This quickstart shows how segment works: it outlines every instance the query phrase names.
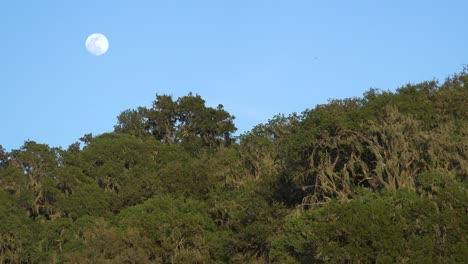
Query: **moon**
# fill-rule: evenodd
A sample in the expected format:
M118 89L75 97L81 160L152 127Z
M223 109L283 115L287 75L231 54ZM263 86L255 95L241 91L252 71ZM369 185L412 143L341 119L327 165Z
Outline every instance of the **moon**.
M107 38L102 34L98 33L94 33L89 36L86 41L86 48L88 52L95 56L100 56L106 53L109 47L109 43Z

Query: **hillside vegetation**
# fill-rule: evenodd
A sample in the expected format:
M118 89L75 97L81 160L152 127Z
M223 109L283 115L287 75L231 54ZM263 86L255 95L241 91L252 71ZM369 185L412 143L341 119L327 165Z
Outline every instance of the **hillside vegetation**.
M441 83L434 81L405 85L394 92L371 89L361 97L330 101L300 114L279 115L235 138L234 117L221 106L208 107L200 96L192 94L176 99L168 95L157 95L151 107L142 107L121 112L113 132L95 136L88 134L65 150L27 140L22 147L8 152L0 147L0 263L450 263L468 263L468 71L464 70Z

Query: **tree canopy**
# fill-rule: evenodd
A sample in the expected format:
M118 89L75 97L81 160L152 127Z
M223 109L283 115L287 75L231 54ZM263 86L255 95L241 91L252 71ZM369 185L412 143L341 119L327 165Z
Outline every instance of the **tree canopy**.
M151 106L125 110L118 117L113 131L99 135L87 134L65 149L27 140L21 148L8 151L0 146L0 263L355 263L468 263L468 71L464 71L447 78L444 82L431 81L403 86L393 92L370 89L361 97L333 100L300 113L280 114L239 136L235 136L234 117L221 106L207 107L201 96L191 94L175 99L169 95L157 95Z
M230 115L221 104L214 108L205 106L205 101L198 95L194 96L191 93L174 101L171 95L157 95L156 99L153 103L151 108L141 107L135 110L127 110L121 113L118 118L118 123L115 127L115 132L129 134L144 138L150 136L161 142L168 144L183 142L194 144L199 143L204 146L214 146L222 143L229 145L232 140L232 133L237 130L233 122L235 117Z

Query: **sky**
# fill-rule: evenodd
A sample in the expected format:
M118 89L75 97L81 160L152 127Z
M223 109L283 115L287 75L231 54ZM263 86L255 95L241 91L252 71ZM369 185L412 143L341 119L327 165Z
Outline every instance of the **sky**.
M468 40L466 16L468 0L422 1L384 1L242 0L230 1L180 0L176 1L136 0L65 1L61 0L5 0L0 2L0 144L7 150L20 148L26 139L65 148L87 133L95 135L112 131L118 116L122 111L140 106L150 106L157 94L169 94L177 98L192 92L201 95L209 106L223 105L233 115L240 134L280 113L288 114L326 103L328 99L340 99L362 95L369 88L393 90L406 84L436 79L443 81L447 76L461 71L468 62ZM104 34L110 40L108 53L98 57L90 55L85 48L86 37L96 32Z

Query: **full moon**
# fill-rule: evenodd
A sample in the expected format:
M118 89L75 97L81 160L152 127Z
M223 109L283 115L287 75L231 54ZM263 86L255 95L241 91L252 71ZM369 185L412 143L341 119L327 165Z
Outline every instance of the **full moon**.
M87 38L86 43L86 48L88 52L95 56L100 56L107 52L107 51L109 47L109 43L106 37L102 34L98 33L94 33Z

